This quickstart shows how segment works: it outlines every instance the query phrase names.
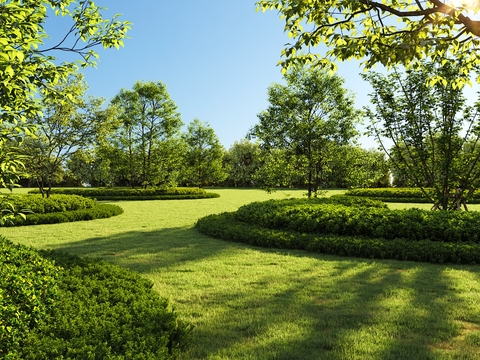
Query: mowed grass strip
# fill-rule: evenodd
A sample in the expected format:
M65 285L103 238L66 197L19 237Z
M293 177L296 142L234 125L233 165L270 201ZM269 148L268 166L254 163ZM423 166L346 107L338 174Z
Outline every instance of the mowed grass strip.
M213 239L198 233L194 227L195 221L204 215L234 210L241 205L257 200L301 196L305 192L291 190L269 194L259 190L239 190L215 189L222 197L215 199L176 201L116 202L126 211L115 218L86 222L1 229L1 234L14 241L44 249L59 249L84 256L100 257L109 261L138 271L153 281L158 292L170 298L174 307L184 319L194 324L192 343L181 359L480 359L480 266L445 266L408 262L384 261L326 256L304 252L257 248Z

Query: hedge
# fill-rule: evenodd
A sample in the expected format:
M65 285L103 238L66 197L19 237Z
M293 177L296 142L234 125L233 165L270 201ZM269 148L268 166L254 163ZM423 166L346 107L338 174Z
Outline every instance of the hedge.
M317 203L282 200L283 201L270 201L250 204L240 207L234 215L237 220L271 229L288 230L304 233L360 236L389 239L402 238L415 241L422 240L454 242L469 242L480 243L480 213L476 212L444 211L432 211L416 209L392 210L380 207L353 206L331 203Z
M204 189L196 188L152 188L142 189L120 188L69 188L65 189L61 188L52 189L52 194L76 195L93 198L100 200L170 200L215 198L221 195L214 193L207 193ZM40 190L30 190L29 194L38 194Z
M42 258L34 249L21 245L17 245L0 236L0 359L21 359L19 352L25 344L28 334L36 327L40 325L45 321L47 312L57 297L57 290L56 279L59 273L59 269L55 267L52 261Z
M12 221L12 223L7 223L3 226L18 226L31 225L50 224L80 221L99 219L112 217L123 213L123 209L117 205L109 204L99 204L92 208L78 210L59 212L40 214L32 213L34 214L27 214L25 219L17 215Z
M401 239L368 238L360 236L321 235L296 232L291 230L279 230L265 228L255 224L238 221L234 213L224 213L217 215L210 215L199 220L196 224L199 231L207 235L224 240L244 243L256 246L304 250L326 254L368 258L406 260L419 262L440 263L471 264L480 264L480 245L475 243L451 243L426 240L412 241Z
M96 199L91 199L76 195L53 195L49 198L45 198L40 195L31 194L33 195L9 195L4 201L13 204L16 210L24 209L28 209L32 211L36 214L52 213L94 208L97 204Z
M343 193L347 196L356 197L367 197L371 199L387 202L412 203L431 203L429 199L425 197L424 193L419 188L373 188L369 189L351 189ZM474 204L480 204L480 191L477 189L467 203ZM433 189L426 189L427 192L433 192Z

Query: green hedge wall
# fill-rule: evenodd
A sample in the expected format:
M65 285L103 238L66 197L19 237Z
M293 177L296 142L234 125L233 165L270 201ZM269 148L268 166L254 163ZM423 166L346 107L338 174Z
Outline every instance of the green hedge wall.
M139 189L121 188L70 188L66 189L56 188L52 190L52 194L77 195L93 198L100 200L160 200L191 199L214 198L219 197L219 194L206 192L204 189L196 188L172 188L168 189L158 188ZM38 194L40 190L32 190L28 192L34 194Z
M7 196L6 202L11 203L17 210L24 209L28 209L32 211L36 214L40 214L57 212L61 212L94 208L97 204L96 199L91 199L75 195L53 195L49 198L45 198L40 195L31 194L33 195L13 195Z

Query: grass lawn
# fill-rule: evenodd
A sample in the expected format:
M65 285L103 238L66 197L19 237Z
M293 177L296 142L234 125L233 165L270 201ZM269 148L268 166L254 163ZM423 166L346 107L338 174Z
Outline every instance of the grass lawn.
M171 299L171 303L183 318L195 325L192 343L181 359L432 359L480 359L480 266L435 265L409 262L385 261L327 256L298 251L289 251L259 248L213 239L197 232L193 226L197 219L208 214L235 210L241 205L257 200L301 196L305 191L290 190L268 194L260 190L239 190L215 189L220 198L202 200L117 202L126 212L114 218L73 223L1 229L1 234L13 241L43 249L60 249L84 256L100 257L116 264L136 270L153 281L157 292Z

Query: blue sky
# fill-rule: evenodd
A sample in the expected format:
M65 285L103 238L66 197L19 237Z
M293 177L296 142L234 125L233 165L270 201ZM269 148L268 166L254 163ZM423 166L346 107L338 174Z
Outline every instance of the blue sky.
M188 0L178 1L156 0L97 0L95 4L109 8L108 14L122 13L122 18L133 23L124 47L119 50L96 49L100 56L97 69L85 69L84 74L90 88L88 94L112 99L122 88L131 89L135 81L161 81L166 84L171 98L177 105L185 125L196 118L211 125L224 146L228 149L236 140L240 140L257 121L257 114L268 106L266 93L268 86L274 82L282 82L281 70L277 65L283 45L290 41L283 31L283 23L276 12L271 11L263 13L255 11L255 0ZM345 87L355 93L357 108L368 104L369 84L360 79L361 70L357 61L339 64L338 74L346 80ZM45 27L52 38L57 38L68 30L64 23L52 19ZM362 145L368 148L376 146L372 139L361 138Z

